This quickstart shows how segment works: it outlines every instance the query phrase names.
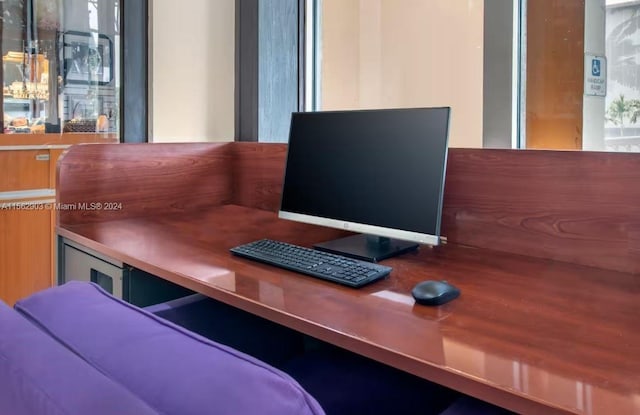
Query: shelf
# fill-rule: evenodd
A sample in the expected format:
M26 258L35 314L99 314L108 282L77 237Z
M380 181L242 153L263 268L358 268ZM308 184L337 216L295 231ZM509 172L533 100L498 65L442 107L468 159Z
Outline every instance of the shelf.
M5 105L8 104L22 104L22 105L34 103L42 104L48 101L49 100L44 99L32 98L6 98L6 97L2 100Z
M20 98L4 97L3 99L3 103L6 104L28 104L34 101L45 102L49 101L47 100L40 99L34 98Z

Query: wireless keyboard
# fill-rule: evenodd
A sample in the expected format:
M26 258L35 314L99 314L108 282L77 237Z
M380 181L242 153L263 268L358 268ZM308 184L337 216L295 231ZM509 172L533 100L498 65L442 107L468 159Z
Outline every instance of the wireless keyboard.
M359 287L385 277L391 272L392 268L376 264L299 246L267 239L263 239L233 248L229 250L235 255L305 274L318 278L338 283L352 287Z

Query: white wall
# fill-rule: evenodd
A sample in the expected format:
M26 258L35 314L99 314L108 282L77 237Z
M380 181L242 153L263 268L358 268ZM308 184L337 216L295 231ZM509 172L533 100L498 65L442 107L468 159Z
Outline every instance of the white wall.
M234 85L235 13L234 0L184 0L177 2L170 0L154 0L149 2L151 18L150 83L151 120L150 127L151 142L234 141Z
M596 96L584 95L583 100L583 107L582 146L583 150L590 150L601 151L605 149L604 137L605 115L606 109L604 96ZM586 0L585 5L585 19L584 52L592 55L605 56L605 0Z
M447 0L323 0L322 18L321 109L339 109L426 106L452 106L450 147L482 147L483 83L483 0L452 1Z

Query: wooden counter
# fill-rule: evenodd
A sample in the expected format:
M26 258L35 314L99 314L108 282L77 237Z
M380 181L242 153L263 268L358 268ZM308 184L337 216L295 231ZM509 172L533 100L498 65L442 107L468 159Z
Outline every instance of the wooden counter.
M637 272L638 189L615 193L640 176L640 169L627 170L638 156L589 153L558 153L451 149L445 196L444 231L450 243L383 261L394 268L389 278L356 290L235 257L227 252L232 246L266 237L307 246L337 236L341 231L281 220L276 215L286 146L271 144L229 143L225 144L78 146L66 153L60 164L58 201L71 207L59 212L58 234L100 253L252 313L473 396L524 414L640 414L640 278ZM459 287L463 294L453 302L436 308L415 305L409 291L418 281L443 278ZM111 203L112 209L78 209L79 203ZM616 242L595 253L590 246L599 238ZM607 181L619 170L619 182ZM617 252L616 261L603 257ZM544 196L539 186L548 188Z
M37 147L50 146L54 146L67 147L74 144L85 143L117 143L119 140L118 135L113 133L47 133L45 134L0 134L0 149L5 148L31 146Z

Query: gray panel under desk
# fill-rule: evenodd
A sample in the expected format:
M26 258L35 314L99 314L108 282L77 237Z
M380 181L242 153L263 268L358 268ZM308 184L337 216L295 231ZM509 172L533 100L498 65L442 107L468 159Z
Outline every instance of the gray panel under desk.
M114 296L137 306L143 307L171 300L193 294L192 291L151 274L104 255L66 238L59 237L58 244L58 273L57 280L58 284L63 284L69 281L82 281L93 282L99 285Z

